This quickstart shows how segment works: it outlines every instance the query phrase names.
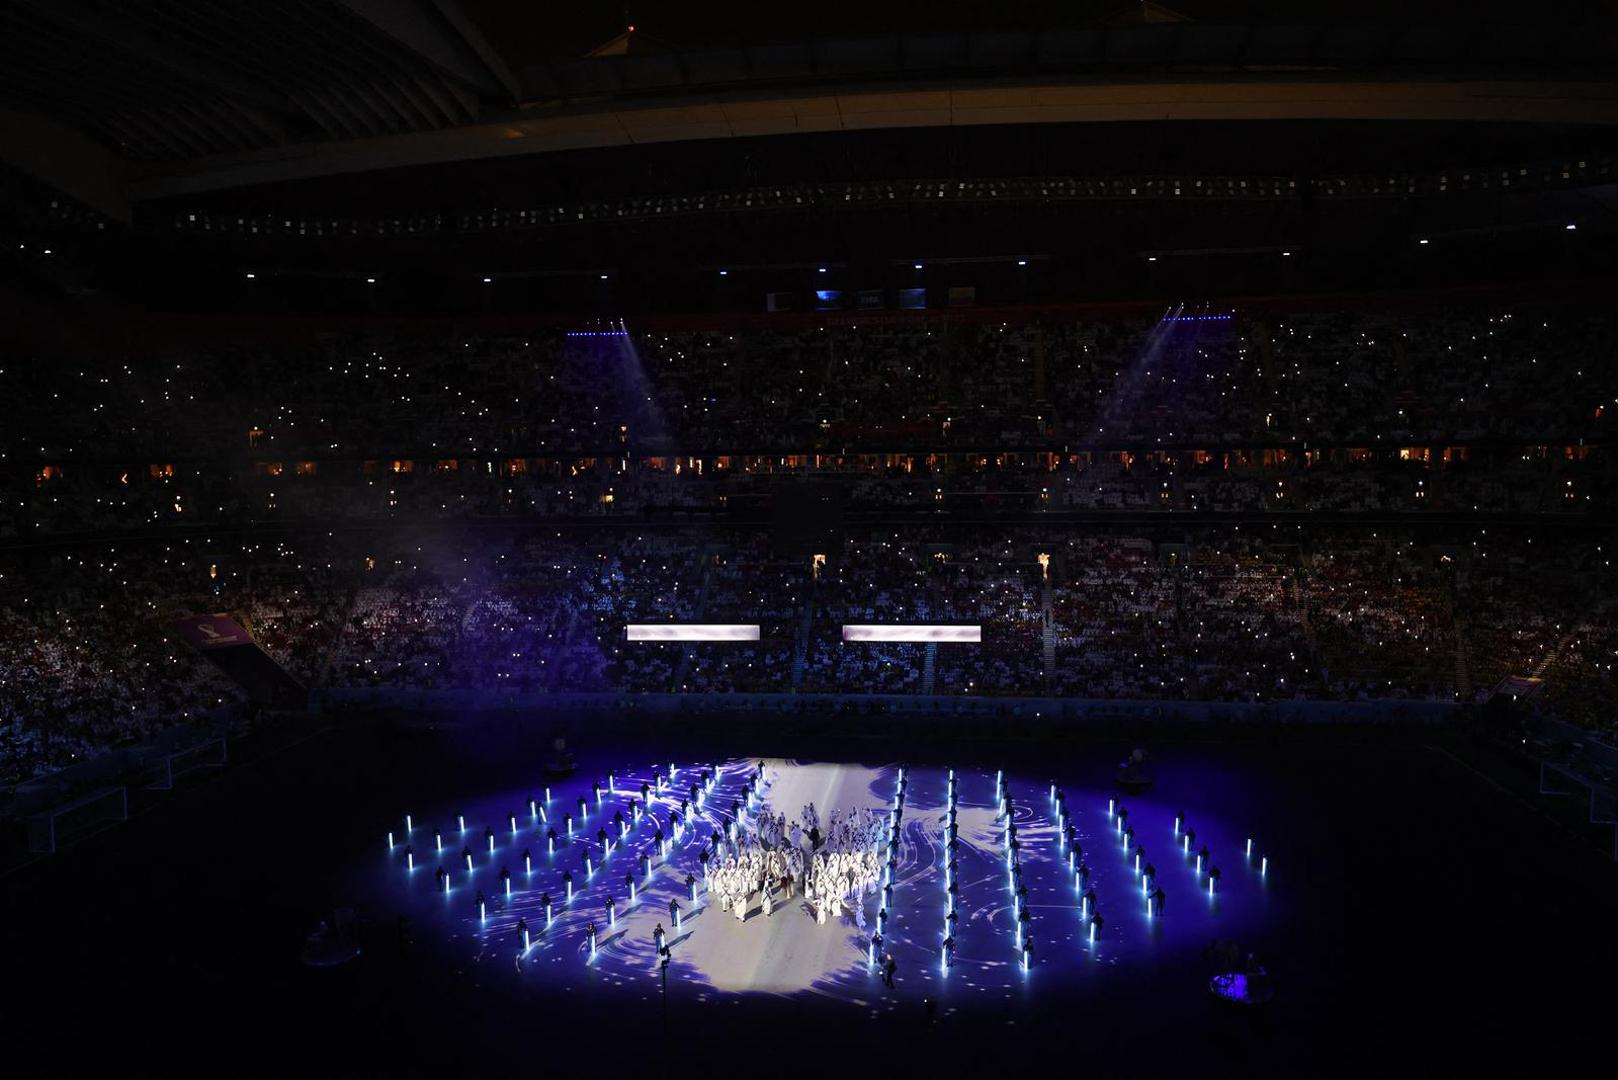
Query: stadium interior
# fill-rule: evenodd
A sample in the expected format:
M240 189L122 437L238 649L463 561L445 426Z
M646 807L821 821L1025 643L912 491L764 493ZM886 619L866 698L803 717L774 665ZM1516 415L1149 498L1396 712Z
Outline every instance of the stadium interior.
M247 1068L346 1076L521 1068L817 1072L827 1068L1342 1073L1507 1061L1561 1068L1608 1057L1618 881L1618 460L1618 19L1608 4L1076 0L1065 4L549 5L497 0L0 0L0 873L18 1076Z

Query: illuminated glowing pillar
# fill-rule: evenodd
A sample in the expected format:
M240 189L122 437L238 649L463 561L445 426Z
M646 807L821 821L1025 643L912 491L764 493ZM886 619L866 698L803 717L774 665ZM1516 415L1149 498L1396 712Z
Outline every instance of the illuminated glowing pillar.
M1110 819L1115 814L1115 799L1109 798L1108 814Z
M1267 856L1263 856L1261 864L1261 875L1267 875L1267 865L1268 861Z
M459 830L464 833L466 829L464 815L458 815Z
M492 855L494 851L494 838L491 834L487 839L489 853Z
M587 878L593 874L593 863L591 857L587 853L584 857Z
M592 962L596 956L597 948L597 938L594 924L591 924L588 930L589 945L590 951L590 957Z
M387 835L387 843L390 851L394 848L395 844L394 839L394 833L390 830Z
M539 815L541 822L548 823L548 815L544 806L539 806Z
M523 935L524 950L527 951L531 948L531 935L529 929L525 926L522 931Z
M407 833L413 830L413 822L411 814L405 815Z
M525 849L523 854L525 865L525 873L530 874L532 873L532 865L531 854Z
M1251 858L1253 842L1251 838L1248 838L1246 842L1245 857Z
M547 786L544 790L544 800L548 805L552 800L552 795L550 787Z
M435 832L435 837L436 849L441 852L443 846L441 832Z
M469 852L464 855L468 872L470 873L473 868L473 862L471 854Z
M549 928L553 919L553 907L552 902L547 895L544 904L544 908L547 928Z
M1189 836L1182 836L1182 853L1189 853Z
M444 874L442 879L443 887L443 892L447 895L450 890L450 878L448 874Z
M509 877L507 877L504 882L505 886L505 892L508 899L511 897L512 887Z
M1199 854L1196 858L1196 872L1199 876L1202 871L1202 856Z
M409 871L413 871L414 865L413 851L407 851L407 868Z
M608 779L608 788L609 792L615 792L615 778L613 773L609 772Z
M514 835L517 831L517 824L515 814L510 814L509 817L511 831Z
M528 801L531 819L537 817L537 800L531 796Z
M478 906L480 917L480 921L486 921L486 901L480 892L477 899Z
M566 899L569 904L573 897L573 884L570 877L565 880L566 890Z

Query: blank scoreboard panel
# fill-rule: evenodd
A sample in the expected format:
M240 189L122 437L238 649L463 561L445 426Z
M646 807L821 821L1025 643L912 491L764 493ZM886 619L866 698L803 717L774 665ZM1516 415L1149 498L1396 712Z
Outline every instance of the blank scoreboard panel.
M981 643L981 627L977 625L957 625L919 624L896 625L892 624L845 624L842 629L842 641L950 643Z
M760 628L758 624L689 624L655 623L651 624L626 624L627 640L632 641L681 642L704 641L760 641Z

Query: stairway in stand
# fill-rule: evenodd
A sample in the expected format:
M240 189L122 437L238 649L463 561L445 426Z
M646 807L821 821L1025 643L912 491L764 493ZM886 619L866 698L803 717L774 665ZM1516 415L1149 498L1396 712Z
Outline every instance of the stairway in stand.
M815 598L815 588L817 583L812 581L805 597L803 612L797 631L791 674L791 687L794 692L800 689L806 664Z
M710 589L712 563L710 558L708 549L704 548L697 555L701 574L698 597L695 606L695 621L702 622L706 612L706 604ZM673 679L673 684L668 690L678 693L685 684L694 658L694 646L687 645L682 648L680 658Z
M1054 679L1056 666L1056 636L1052 614L1052 591L1048 578L1042 581L1041 593L1042 631L1042 667L1045 690L1049 690Z
M1451 627L1455 627L1455 700L1464 705L1472 700L1472 654L1467 645L1471 630L1456 599L1461 582L1457 573L1450 580L1450 588L1446 589L1443 599Z
M1472 695L1468 643L1468 625L1464 617L1456 616L1453 621L1455 638L1455 681L1457 700L1463 703L1470 702Z
M1532 670L1532 677L1542 679L1547 671L1580 633L1596 620L1603 615L1608 604L1605 598L1597 598L1571 625L1569 629L1545 655L1537 662Z

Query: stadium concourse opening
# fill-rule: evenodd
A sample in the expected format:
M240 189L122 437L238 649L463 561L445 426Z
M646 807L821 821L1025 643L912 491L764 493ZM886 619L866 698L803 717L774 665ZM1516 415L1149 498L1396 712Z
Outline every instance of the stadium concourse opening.
M1618 965L1618 467L1616 463L1618 16L1610 5L1155 3L817 5L542 5L494 0L261 0L251 5L23 0L0 11L0 952L7 976L7 1075L601 1073L1203 1076L1566 1071L1611 1056L1609 982Z

